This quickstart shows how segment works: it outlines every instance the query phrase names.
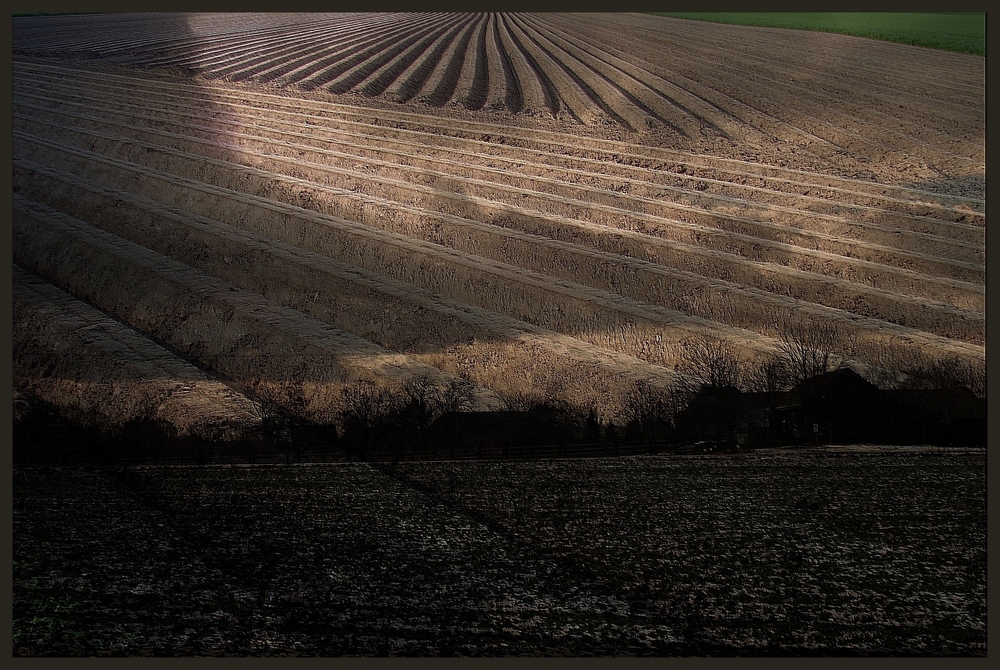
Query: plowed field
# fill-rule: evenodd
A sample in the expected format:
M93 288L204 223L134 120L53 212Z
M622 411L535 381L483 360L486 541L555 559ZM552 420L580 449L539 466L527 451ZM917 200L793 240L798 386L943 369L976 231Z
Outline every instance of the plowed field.
M863 371L949 356L985 366L985 58L829 34L726 26L639 15L409 14L135 14L13 18L13 249L17 339L32 356L15 356L15 381L61 403L79 408L82 383L92 398L134 386L187 427L229 413L235 426L252 422L250 398L267 395L301 418L328 420L337 414L343 386L362 380L385 385L419 377L472 382L480 408L499 407L505 394L548 395L614 418L622 395L636 381L670 385L687 341L706 336L732 340L748 361L775 348L781 322L836 324L842 336L836 355ZM82 319L93 323L93 337L53 338ZM175 382L139 389L151 365ZM122 372L113 380L94 374L95 364Z

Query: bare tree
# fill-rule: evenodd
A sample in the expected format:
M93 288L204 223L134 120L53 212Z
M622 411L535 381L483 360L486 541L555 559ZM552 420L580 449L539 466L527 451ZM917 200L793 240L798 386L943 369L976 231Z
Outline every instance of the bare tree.
M790 384L790 373L788 363L783 357L771 354L751 367L744 376L743 381L748 390L771 394L787 390Z
M906 376L905 386L910 388L927 389L968 390L980 397L986 397L986 378L985 365L976 365L957 356L946 356L932 359L928 362L913 363L905 367L903 371Z
M502 401L505 411L527 411L542 402L542 398L537 394L533 392L525 390L509 390L505 391L497 391Z
M779 347L787 361L790 375L794 384L803 386L808 390L815 378L828 372L833 368L832 354L841 336L836 325L804 322L787 322L781 326Z
M472 384L464 379L453 379L441 390L440 409L441 414L463 411L466 411L472 408L474 398Z
M717 338L700 338L685 344L685 360L683 367L700 385L712 388L738 387L741 380L741 360L735 345L731 342Z
M392 411L394 404L393 399L387 391L367 382L359 382L343 389L343 408L340 413L339 422L348 451L348 458L352 458L352 452L356 449L363 454L375 445L374 428Z
M625 427L632 426L638 433L641 439L647 439L652 442L661 432L672 425L675 415L684 408L690 395L690 389L682 384L666 389L655 388L648 380L639 380L623 395L620 420Z

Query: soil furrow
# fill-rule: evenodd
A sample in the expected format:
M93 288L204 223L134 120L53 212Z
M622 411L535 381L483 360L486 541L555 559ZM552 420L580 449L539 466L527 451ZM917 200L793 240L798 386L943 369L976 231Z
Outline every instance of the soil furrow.
M544 195L549 201L560 202L569 207L574 219L583 222L597 212L605 214L609 218L598 220L599 225L617 224L613 227L638 228L645 233L678 241L696 242L707 247L734 252L754 260L764 260L767 254L764 250L769 249L772 256L779 251L788 254L785 264L802 267L806 260L799 260L800 256L826 259L827 264L840 264L846 267L877 266L882 274L895 268L909 268L926 275L948 277L965 281L981 281L983 268L974 264L916 252L907 253L888 247L866 243L862 250L849 243L843 245L842 256L835 253L840 240L814 232L805 242L810 247L787 243L788 233L783 231L775 240L744 232L710 227L701 222L692 222L659 217L643 213L566 198ZM417 193L417 203L427 200L434 202L456 201L483 211L499 210L499 214L514 213L523 217L536 218L536 212L519 205L502 204L511 198L501 197L499 202L469 194L457 194L431 186L423 186L378 175L373 180L381 186L391 185L397 191ZM314 164L311 168L337 174L340 186L354 190L360 188L345 180L350 179L366 191L364 185L374 178L364 172ZM530 191L504 186L503 191L532 195ZM159 148L180 159L183 153L175 149ZM743 221L760 229L768 224L751 221ZM825 238L831 251L822 250L819 243ZM467 179L468 184L477 184L477 180ZM284 159L302 165L301 160ZM185 138L174 136L182 145ZM79 131L94 136L93 131ZM272 155L269 160L282 160ZM157 145L147 145L148 151ZM245 151L245 160L251 154Z
M247 290L261 294L340 329L445 370L475 372L469 379L516 378L517 371L532 368L540 354L554 363L556 373L566 379L574 390L596 384L605 393L626 381L653 380L667 386L674 378L673 371L498 314L448 299L408 283L391 278L190 213L167 208L155 202L65 175L61 178L76 184L80 201L67 203L79 214L96 216L117 202L115 218L101 217L101 227ZM485 370L469 368L473 361L489 366ZM480 393L480 400L487 405L498 402ZM506 386L496 390L511 393L516 389Z
M846 179L832 175L721 157L715 157L594 138L570 135L535 129L529 134L516 127L505 128L462 120L450 120L446 123L439 117L400 111L378 110L376 114L388 121L417 124L423 129L437 133L442 142L449 137L463 137L462 128L475 134L470 140L478 138L481 134L501 132L506 144L528 143L528 148L549 147L551 153L570 151L570 155L591 152L605 161L656 161L658 165L665 161L726 170L736 175L789 181L816 189L834 189L905 202L918 199L930 207L940 206L926 200L933 197L945 203L968 203L976 207L983 207L983 201L919 189L895 186L858 179ZM256 91L220 88L212 94L217 102L237 99L245 102L250 95L263 112L266 108L273 112L284 106L298 114L326 117L333 114L357 117L366 115L354 107L330 103L319 104L314 101L296 101L293 107L287 98ZM174 84L170 87L179 92L189 89L194 93L200 88ZM135 79L101 74L104 79L121 79L132 84Z
M621 327L613 325L597 325L609 315L600 318L594 313L582 317L581 324L587 324L581 331L579 326L568 326L578 317L572 317L569 322L565 319L571 314L580 310L569 305L565 311L561 308L556 308L550 301L551 292L564 293L558 288L563 282L550 277L548 281L537 285L538 289L532 289L535 296L532 301L537 303L530 313L518 312L512 314L533 323L541 316L546 327L565 332L591 332L596 328L606 332L615 330ZM692 326L701 320L690 316L678 318L678 313L674 312L675 316L667 317L667 312L649 305L639 305L620 297L614 298L609 302L601 295L607 295L600 291L585 289L577 284L566 284L566 290L570 291L569 295L575 295L586 301L595 300L606 305L605 309L610 308L622 313L634 314L637 318L641 314L640 320L652 319L651 323L658 321L677 328L687 318ZM917 340L927 342L929 347L931 341L937 341L948 349L959 349L963 347L956 342L944 343L938 338L921 333L910 328L900 330L900 326L886 326L884 330L900 332L896 336L902 344ZM414 265L412 260L397 260L367 251L366 263L375 262L387 267L404 267ZM241 218L239 212L240 208L235 206L236 200L245 201L246 197L233 196L226 213L234 221ZM427 288L448 293L447 283L434 280L438 283L424 284ZM460 299L475 302L479 301L482 297L463 294L454 296ZM451 263L468 266L464 256L452 257ZM504 274L509 274L506 264L500 264L495 271ZM518 283L525 283L525 278L535 273L521 271L522 275ZM480 258L477 269L481 272L486 263L484 259ZM415 243L413 239L404 237L400 244ZM253 191L260 192L260 187L255 187L251 184L244 184ZM744 331L743 339L749 339L749 331ZM266 206L273 207L276 203L268 201ZM803 309L800 314L803 318L808 310ZM202 187L198 190L208 191L213 190ZM553 325L564 322L568 325L562 326ZM262 183L273 183L273 178ZM103 159L102 162L109 163L111 159ZM548 288L538 292L546 284ZM518 304L523 306L523 300L519 300ZM654 312L660 316L653 316ZM630 307L625 304L632 303ZM649 327L643 327L644 331ZM879 331L884 329L880 326ZM127 178L125 181L131 183ZM584 313L589 311L584 309ZM666 322L662 321L666 317Z
M13 278L15 359L14 375L22 391L57 406L68 407L82 415L97 414L108 425L121 425L148 417L168 423L179 436L197 435L210 439L235 439L261 422L259 412L250 400L134 330L15 264ZM143 380L140 385L128 385L131 379ZM81 358L93 364L80 366Z
M580 266L601 267L601 272L591 274L590 285L612 291L642 302L657 304L759 332L767 329L770 324L803 317L801 310L807 304L800 299L787 298L748 289L746 285L723 281L707 282L703 277L689 273L671 271L639 261L579 250L570 245L556 243L547 240L543 243L526 236L488 241L489 231L481 227L476 230L478 239L467 246L462 244L463 235L436 237L436 241L465 252L484 254L493 259L514 262L529 270L553 273L565 279L581 278ZM837 322L853 333L859 350L863 348L864 331L894 331L887 318L897 311L885 302L886 294L857 299L857 294L849 290L845 299L853 306L851 295L859 302L873 303L878 306L872 312L881 316L877 319L858 319L840 310L824 309L815 304L808 319ZM981 340L982 318L966 313L927 306L929 310L923 330L934 331L939 327L951 329L952 339L965 319L971 318L977 325ZM30 180L16 179L15 184L31 193L65 192L65 185L46 182L45 173L65 183L69 177L55 175L35 165ZM921 321L920 304L911 306L897 318L912 326L899 334L908 335ZM73 207L74 199L85 201L89 193L81 192L58 202L61 208ZM828 284L824 287L828 294L838 291L837 285ZM431 327L417 330L428 337L435 331ZM95 209L113 207L114 197L110 200ZM450 220L439 218L446 225Z
M775 204L761 204L751 209L746 199L626 179L619 182L655 187L657 197L621 192L616 188L595 189L584 185L574 185L566 180L527 175L522 172L434 158L419 159L413 155L388 149L377 149L375 155L398 157L398 170L433 169L423 173L425 180L441 176L440 169L452 169L451 175L491 181L499 187L508 186L538 193L557 194L561 191L573 198L581 198L669 218L683 212L712 213L713 219L725 220L729 210L746 225L789 231L803 230L806 235L825 231L841 240L845 236L875 244L891 242L893 248L918 252L936 249L943 255L958 259L977 259L984 247L984 230L941 224L921 230L904 224L911 222L922 223L920 219L912 218L893 225L804 210ZM366 147L353 140L325 137L319 139L310 134L275 130L275 134L312 144L262 138L259 146L269 152L308 151L323 162L325 155L343 159L347 154L320 148L334 143L356 151L352 155L362 157ZM249 136L216 128L212 129L185 121L178 130L218 139L233 137L245 145ZM98 128L99 118L50 109L51 113L94 121L89 127ZM134 113L127 116L132 125L136 119L156 119L163 118ZM15 107L29 109L35 114L47 108L21 103ZM391 163L365 156L373 164L394 167ZM249 129L245 123L227 122L243 131ZM126 133L138 138L143 135L119 126ZM25 99L46 100L37 96L25 95ZM377 137L362 135L368 142ZM109 110L94 106L93 111ZM516 161L520 168L526 164L522 161ZM669 196L671 201L664 201L661 196ZM422 145L408 144L416 149ZM594 173L580 173L592 177Z

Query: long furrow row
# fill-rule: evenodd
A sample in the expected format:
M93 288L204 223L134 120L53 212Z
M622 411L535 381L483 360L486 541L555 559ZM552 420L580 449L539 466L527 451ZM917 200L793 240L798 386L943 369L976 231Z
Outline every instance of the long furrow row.
M983 270L983 229L911 218L910 224L925 224L922 231L824 214L808 214L797 208L769 205L748 209L744 201L726 196L707 196L677 188L658 188L661 194L674 196L679 202L577 186L547 177L532 177L505 170L436 159L419 160L408 153L374 149L370 152L393 159L387 161L369 156L354 142L339 139L338 145L355 151L349 154L319 147L329 146L331 138L316 139L293 131L282 131L278 140L198 125L189 117L180 123L163 120L161 127L172 126L180 133L134 128L135 118L163 119L136 113L127 116L129 124L111 122L87 114L74 114L31 104L60 101L25 95L21 108L35 120L50 116L95 129L110 122L115 134L135 138L160 136L166 144L182 142L186 150L281 155L306 163L313 162L320 169L331 163L351 164L358 157L379 171L379 179L388 177L414 184L435 184L462 179L464 194L474 196L476 187L499 192L493 199L499 202L520 199L520 206L559 215L571 211L591 222L613 225L626 213L636 221L665 225L679 221L703 227L747 233L759 239L776 241L900 267L920 268L915 260L933 254L935 263L946 263L948 258L967 270ZM192 142L186 138L191 131L209 138ZM126 118L122 110L96 109Z
M494 164L508 174L547 175L558 169L559 182L594 181L610 196L613 191L621 204L632 194L657 200L666 208L686 202L720 213L732 212L773 223L786 223L808 229L810 220L849 222L858 231L885 229L897 234L936 235L959 243L982 244L985 237L977 202L953 198L937 198L954 205L932 204L917 191L916 203L835 186L828 186L795 179L719 170L713 167L708 173L706 161L673 163L663 170L589 158L567 158L554 152L511 146L519 136L503 137L502 145L479 139L449 139L430 133L356 121L332 122L308 113L260 106L271 100L244 103L215 101L210 107L181 103L182 97L145 89L147 102L140 107L122 97L115 112L104 105L115 97L116 87L92 84L83 89L36 81L24 95L25 104L54 108L69 105L85 105L107 117L117 117L138 125L181 124L191 133L224 133L231 127L254 135L276 136L282 142L304 143L319 148L333 141L344 147L378 152L380 147L397 145L406 156L444 152L472 169L484 164ZM616 156L619 161L638 162L643 156ZM830 212L835 216L813 216L813 210ZM696 175L709 173L724 179Z
M911 259L924 257L932 250L943 259L954 253L967 259L982 261L981 229L944 223L932 232L918 232L832 216L811 217L823 224L810 231L779 224L781 214L788 216L790 221L801 220L804 213L794 208L770 206L751 213L758 219L729 215L724 212L726 205L738 206L742 201L716 197L714 203L697 207L682 203L667 203L650 198L568 185L558 180L540 177L513 179L510 171L478 167L468 161L420 161L398 152L390 156L401 165L364 155L365 171L336 169L328 166L331 161L351 165L360 151L347 154L313 147L328 146L329 140L311 140L303 133L284 132L279 140L259 141L245 135L200 127L186 115L182 132L212 137L214 141L190 143L184 136L160 131L131 129L119 125L115 131L123 136L160 138L159 143L176 146L179 139L188 151L256 155L283 156L286 164L292 161L304 163L317 159L316 169L328 173L324 181L331 183L330 173L361 179L376 179L388 184L385 178L396 176L398 188L431 195L439 204L449 200L467 201L477 188L498 193L491 202L519 201L517 206L504 205L505 213L524 210L528 204L536 211L548 206L555 215L570 215L604 225L623 218L663 224L663 217L679 217L682 221L666 218L668 224L679 225L700 235L707 224L726 230L726 222L754 232L752 243L756 246L779 234L786 241L794 241L794 235L805 235L806 249L824 239L849 255L858 256L850 240L861 232L858 241L878 247L879 235L885 252L896 254L907 248L912 249ZM434 185L453 184L462 180L462 196L433 190ZM697 193L673 189L687 200L713 200ZM78 123L89 117L91 126L102 123L92 117L58 112L57 117L71 116ZM168 127L170 122L158 117L149 117L157 127ZM375 148L369 137L370 153L385 155L389 152ZM967 243L952 239L959 233L970 233ZM914 219L908 223L930 224L934 219ZM312 146L286 140L290 135L300 141L309 141ZM342 141L342 148L351 148L359 143ZM133 124L143 115L134 112L130 119ZM834 237L831 233L848 233L847 237ZM40 108L34 107L31 113L37 117ZM234 124L242 129L248 129L247 124ZM237 144L229 143L230 136L237 140ZM560 190L570 196L561 198ZM367 177L367 171L378 172Z
M108 232L52 208L14 194L13 247L15 260L108 314L230 380L236 388L264 397L290 383L299 383L305 408L285 399L286 408L308 419L329 421L341 407L343 387L360 380L381 386L425 378L439 384L455 377L434 366L384 348L265 296L266 291L248 290L151 249L147 238L142 245ZM486 407L496 406L496 395L480 387L477 400ZM255 266L259 264L249 250L241 246L242 262ZM181 230L175 243L182 248L189 240ZM288 277L269 277L275 284Z
M318 207L324 212L347 215L374 226L387 228L473 253L492 255L498 261L516 258L519 265L573 279L587 277L581 268L598 265L605 268L602 274L583 280L645 302L655 303L759 331L771 322L789 319L807 295L815 305L838 303L880 321L901 323L928 331L974 342L982 341L984 324L983 313L964 309L951 309L923 298L902 299L886 291L859 292L857 286L845 281L813 282L813 288L799 286L793 299L774 292L748 290L760 282L755 276L775 278L758 264L745 264L743 276L733 281L731 268L724 272L730 280L706 279L704 270L699 273L678 269L688 260L683 254L675 254L676 260L667 266L645 264L630 258L641 254L641 246L632 247L638 252L623 258L579 248L577 235L566 239L572 246L534 235L518 235L468 218L444 215L382 199L384 206L398 212L390 224L384 216L366 214L363 205L378 201L339 189L340 197L357 202L358 210ZM303 199L322 200L324 189L310 188L310 182L297 180L275 198L292 203ZM251 188L240 171L225 183L237 187ZM153 145L139 145L141 155L134 157L149 164L149 152L159 150ZM706 258L704 251L689 246L690 258ZM186 172L175 159L167 167L174 172ZM829 317L842 320L845 313L828 309ZM811 278L807 273L798 273L799 283L807 284ZM693 307L690 296L697 293L703 302ZM275 157L259 162L274 169ZM34 189L46 190L36 177L32 182ZM217 182L226 164L218 162ZM275 183L275 177L267 175L262 183ZM632 235L631 239L642 244L642 235ZM474 209L480 212L488 206L482 203ZM303 164L289 159L288 166ZM550 250L540 258L540 248Z
M275 121L277 117L292 119L296 124L310 126L310 132L347 123L371 128L373 124L386 136L415 137L420 144L453 147L485 147L484 153L502 153L505 148L528 152L548 159L553 168L562 169L581 162L591 169L604 164L616 170L637 169L660 179L677 177L677 172L689 179L697 179L696 173L709 173L735 188L751 182L763 182L769 192L776 191L830 200L837 204L873 204L883 209L958 218L982 226L984 201L914 188L897 186L749 162L536 129L529 131L519 127L443 118L437 115L389 110L368 110L334 103L299 100L236 88L214 88L208 97L213 105L193 103L207 93L204 86L176 84L165 85L108 74L97 75L57 66L17 64L33 82L32 87L45 87L44 80L69 79L55 85L60 95L71 92L88 96L87 90L113 96L127 86L139 86L150 99L175 107L251 110L237 113ZM707 180L703 178L694 183L700 191Z
M697 295L703 305L671 314L642 301L627 309L628 300L592 291L574 282L561 289L556 277L535 280L531 299L513 301L505 308L516 318L540 323L563 333L613 332L623 328L630 318L649 324L639 328L659 340L664 336L655 330L657 322L684 331L679 314L686 314L694 323L700 314L721 322L735 322L763 331L769 322L784 321L794 315L800 319L823 318L823 309L797 300L789 300L759 292L747 294L748 289L733 283L713 289L713 284L690 274L684 279L692 287L684 290L676 272L664 272L653 266L644 268L610 255L583 250L543 238L499 234L469 218L456 222L454 217L437 216L438 236L454 239L449 245L469 253L498 247L503 258L517 257L519 267L531 264L529 260L550 249L537 269L549 273L561 266L570 270L569 277L590 275L584 268L606 266L618 268L620 273L608 273L608 281L617 287L638 287L647 302L665 294L671 298ZM80 170L95 169L105 178L128 185L138 182L148 189L153 170L166 169L157 179L169 182L169 174L186 174L196 178L209 173L215 185L260 194L273 203L289 199L287 193L300 198L305 189L324 189L304 180L206 158L191 159L188 152L133 143L121 144L113 136L103 150L114 153L113 145L134 148L123 157L143 161L143 166L60 145L15 131L16 146L34 145L33 153L47 156L47 161ZM962 347L929 337L910 327L901 328L878 319L873 325L835 310L824 318L833 318L851 333L854 346L871 357L880 350L886 338L894 336L900 342L924 341L926 349L958 350ZM351 218L391 231L404 232L406 240L423 237L420 224L395 228L389 221L399 221L411 209L400 203L358 194L353 198L360 206ZM963 336L980 342L982 325L973 313L948 312L936 309L926 319L944 321L949 329L962 328L963 320L974 329ZM394 261L381 254L369 253L370 267L412 267L421 261L409 254ZM483 300L482 295L459 294L447 281L425 279L424 287L467 301ZM626 320L595 313L577 302L589 293L605 308L626 314ZM495 286L495 278L483 277L484 258L471 268L463 262L465 274L480 275L475 281ZM42 192L48 190L44 182L36 178L25 180ZM189 182L184 193L209 190ZM232 220L240 219L240 208L234 205L228 212ZM552 292L563 293L562 302L549 303ZM751 305L751 313L740 314L737 305ZM470 240L463 250L460 238ZM500 267L493 272L511 274ZM452 231L439 232L450 224ZM524 275L516 283L526 284ZM69 204L77 198L68 195Z
M364 262L371 240L344 240L342 254L318 253L288 243L266 226L244 226L253 232L57 170L36 165L25 168L18 166L19 174L28 174L31 187L20 189L32 195L56 186L67 196L52 199L56 205L88 219L99 219L102 229L237 285L391 350L448 370L467 371L474 382L481 376L494 384L508 380L500 389L512 395L511 380L523 380L522 374L544 363L574 391L576 399L586 398L596 404L595 393L613 396L623 382L645 379L663 385L674 379L672 371L537 326L446 297L442 291L432 292L412 283L338 260L352 251ZM412 267L411 274L440 272L439 261L435 267Z
M197 435L219 439L236 438L260 422L260 411L249 399L140 333L15 264L13 269L14 377L25 380L30 393L55 405L64 405L70 397L73 413L100 417L99 421L111 425L122 425L139 413L168 422L180 436ZM81 368L73 363L80 353L94 364Z

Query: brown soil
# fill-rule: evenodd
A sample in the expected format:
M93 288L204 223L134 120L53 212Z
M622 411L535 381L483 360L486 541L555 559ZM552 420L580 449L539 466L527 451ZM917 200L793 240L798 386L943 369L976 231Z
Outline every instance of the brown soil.
M103 327L51 347L51 332L70 332L73 299L129 330L128 338L168 343L178 381L198 376L205 401L162 404L174 384L140 392L187 431L216 425L220 412L240 426L251 398L293 381L298 393L279 397L288 412L319 421L335 417L342 386L363 379L387 385L418 376L472 381L481 407L499 407L501 396L548 395L614 419L623 393L639 379L669 386L691 338L732 339L748 361L775 349L777 326L788 319L836 325L844 337L836 355L863 370L952 356L985 366L985 59L837 35L716 25L637 15L127 14L14 18L14 248L16 305L33 318L15 319L15 341L25 351L46 351L51 363L15 355L15 384L60 405L80 408L80 397L113 393L90 368L117 364L140 389L148 376ZM66 387L42 379L44 369L58 369Z

